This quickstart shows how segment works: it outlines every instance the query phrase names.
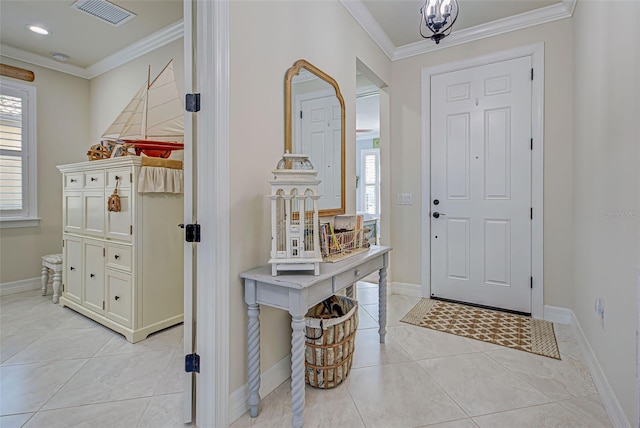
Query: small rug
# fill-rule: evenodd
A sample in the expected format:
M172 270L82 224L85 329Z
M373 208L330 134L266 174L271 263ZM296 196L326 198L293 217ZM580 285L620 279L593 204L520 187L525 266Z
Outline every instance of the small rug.
M560 357L553 326L551 322L508 313L435 300L427 299L421 299L400 321L406 323L499 345L532 353L556 359Z

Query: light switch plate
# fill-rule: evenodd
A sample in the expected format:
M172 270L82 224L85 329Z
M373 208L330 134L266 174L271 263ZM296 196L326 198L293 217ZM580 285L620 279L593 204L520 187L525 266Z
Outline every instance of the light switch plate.
M412 205L412 194L410 193L399 193L397 199L397 204L400 205Z

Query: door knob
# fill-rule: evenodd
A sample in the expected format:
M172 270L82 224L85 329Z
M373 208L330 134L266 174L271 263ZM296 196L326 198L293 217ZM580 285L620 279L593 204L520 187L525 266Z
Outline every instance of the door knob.
M435 212L431 215L433 215L433 217L437 219L438 218L442 215L442 216L446 215L443 213Z
M75 269L75 267L71 266L70 269L72 271L76 270Z
M120 297L119 296L115 296L114 298L116 301L119 300Z
M433 203L434 205L438 205L439 204L439 200L438 199L434 199Z
M114 255L114 257L116 260L119 259L119 255L115 254L117 255Z
M90 274L90 277L93 278L96 276L94 274Z

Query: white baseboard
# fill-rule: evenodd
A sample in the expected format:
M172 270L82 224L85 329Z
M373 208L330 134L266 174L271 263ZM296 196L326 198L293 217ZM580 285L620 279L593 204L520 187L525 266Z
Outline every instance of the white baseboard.
M598 361L573 311L565 308L565 311L569 311L571 315L571 325L578 342L586 363L590 371L593 380L613 427L622 428L630 428L631 426L625 414Z
M0 284L0 296L2 296L27 291L39 289L42 287L40 277L16 281L9 282Z
M422 297L422 286L417 284L406 283L398 282L391 282L389 289L390 289L390 294L396 294L409 296L414 297Z
M290 354L279 361L273 366L261 374L261 381L259 393L262 399L290 377L291 373L291 356ZM248 384L244 384L230 394L229 401L229 425L249 410L248 400L249 390Z
M554 323L565 324L567 325L572 324L574 317L573 311L569 309L565 308L552 306L548 305L544 305L543 319Z

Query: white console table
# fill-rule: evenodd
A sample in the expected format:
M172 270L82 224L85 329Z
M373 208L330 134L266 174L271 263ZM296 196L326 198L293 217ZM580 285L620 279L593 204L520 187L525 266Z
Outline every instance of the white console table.
M387 292L386 283L389 247L373 246L369 250L335 263L321 263L319 275L292 273L281 273L277 276L272 276L270 265L243 272L240 276L244 278L245 300L248 306L248 372L250 413L252 418L258 416L260 377L260 343L259 304L286 310L291 314L292 337L291 344L291 391L293 416L291 425L295 428L302 428L304 423L305 389L304 371L305 337L305 314L309 308L379 269L379 330L380 342L384 343L386 331L386 320Z

